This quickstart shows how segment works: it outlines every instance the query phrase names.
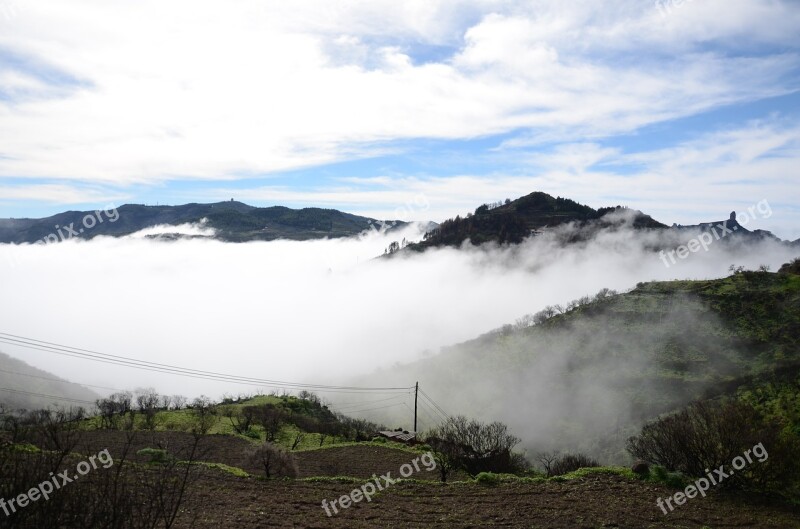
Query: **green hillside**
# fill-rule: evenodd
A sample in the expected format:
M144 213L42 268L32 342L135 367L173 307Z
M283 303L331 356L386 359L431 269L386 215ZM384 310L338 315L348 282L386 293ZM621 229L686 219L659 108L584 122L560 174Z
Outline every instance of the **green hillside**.
M795 266L780 273L742 272L720 280L643 283L630 292L617 295L606 292L572 303L569 310L555 306L471 341L444 349L439 355L376 376L393 380L417 380L451 414L461 413L482 418L495 417L509 424L531 451L557 449L586 451L609 463L625 461L624 440L649 419L695 400L737 394L758 400L777 412L797 401L786 400L792 388L797 389L800 370L800 277ZM771 393L753 391L771 386Z
M313 393L302 393L298 396L272 395L229 397L216 404L204 398L177 403L151 389L136 393L126 392L113 394L98 401L100 405L96 415L85 420L83 430L103 430L153 432L200 432L204 435L234 436L250 443L268 442L292 451L314 449L345 443L370 441L376 431L386 427L367 421L353 418L334 412ZM205 408L205 412L200 414L200 408Z

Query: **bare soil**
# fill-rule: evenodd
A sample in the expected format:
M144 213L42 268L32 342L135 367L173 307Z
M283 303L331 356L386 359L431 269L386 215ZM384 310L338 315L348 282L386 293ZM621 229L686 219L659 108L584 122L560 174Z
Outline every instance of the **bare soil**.
M323 499L330 501L349 493L357 484L292 481L270 481L208 474L193 485L193 493L186 503L179 527L222 528L414 528L466 528L483 527L572 529L615 528L752 528L800 528L800 512L783 507L747 504L736 498L719 496L691 500L685 505L665 516L656 505L656 498L670 496L675 491L612 475L595 476L562 482L551 481L533 484L502 484L495 487L486 487L470 483L402 483L394 485L367 502L363 501L328 517L320 504Z
M469 528L480 527L582 529L605 528L756 528L761 529L800 528L800 509L777 504L767 504L753 498L716 494L693 499L665 516L656 504L656 499L670 497L675 491L662 486L614 475L597 475L561 482L507 483L489 487L469 482L439 483L435 472L414 473L413 478L427 481L398 483L379 493L369 502L363 501L328 517L322 507L322 502L337 499L363 484L374 474L398 476L400 466L411 461L416 455L405 451L372 446L346 446L296 453L302 476L352 476L362 481L343 483L331 480L266 480L254 477L242 478L214 469L203 469L192 483L178 520L178 527L217 528ZM200 444L201 460L235 466L257 475L259 470L248 466L246 452L252 444L242 438L214 435L203 438ZM140 460L134 453L142 448L163 448L178 456L187 450L193 439L191 435L175 432L138 433L130 447L128 459ZM108 448L115 460L119 459L126 442L125 432L99 431L85 434L80 451L90 455Z

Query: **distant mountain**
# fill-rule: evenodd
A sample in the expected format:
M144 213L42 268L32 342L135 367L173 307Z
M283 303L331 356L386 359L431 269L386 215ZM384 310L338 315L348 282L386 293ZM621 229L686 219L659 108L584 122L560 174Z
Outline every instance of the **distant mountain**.
M769 231L765 230L748 230L742 225L737 220L736 212L731 212L729 218L725 220L686 226L674 224L672 228L679 230L689 230L706 232L710 233L715 237L719 236L720 240L724 237L726 241L728 237L736 237L753 240L759 240L770 239L780 243L781 240Z
M581 226L594 223L597 228L609 227L611 223L601 221L607 214L624 210L632 215L631 223L636 229L666 228L667 226L638 211L629 210L620 206L607 208L595 209L566 198L552 196L542 192L535 192L514 200L508 200L504 203L484 204L465 217L458 216L443 222L433 230L428 232L422 242L407 246L411 250L420 251L430 247L459 246L468 239L474 244L481 244L486 242L509 243L515 244L523 241L526 237L566 223L573 222Z
M35 368L24 362L0 352L0 404L7 410L14 410L25 409L30 410L46 408L54 405L67 407L74 406L90 407L92 402L99 398L98 394L86 388L63 379L45 371Z
M559 236L563 244L589 239L601 231L625 228L648 231L658 231L670 235L661 243L668 250L673 243L681 244L686 242L681 240L685 233L689 238L696 236L696 232L708 232L715 240L721 240L725 244L737 244L771 240L800 248L800 240L792 242L783 241L767 230L748 230L738 222L734 212L727 220L683 226L674 224L670 227L637 210L619 206L594 209L567 198L555 197L542 192L535 192L514 200L482 205L464 217L459 216L446 220L426 233L422 241L406 245L406 251L420 251L435 247L458 247L468 240L474 245L490 242L502 244L517 244L529 237L543 234L570 223L574 226L576 230L562 230ZM393 244L386 253L394 253L403 247Z
M34 243L50 236L53 241L76 237L88 239L98 236L123 236L158 225L174 226L190 223L200 223L215 230L214 238L231 242L283 239L301 240L325 238L336 238L356 235L374 226L378 229L383 223L376 220L331 209L309 208L296 210L280 206L258 208L239 202L232 201L212 204L190 204L175 206L124 205L113 211L70 211L41 219L0 219L0 243ZM399 221L383 221L396 228L407 224Z

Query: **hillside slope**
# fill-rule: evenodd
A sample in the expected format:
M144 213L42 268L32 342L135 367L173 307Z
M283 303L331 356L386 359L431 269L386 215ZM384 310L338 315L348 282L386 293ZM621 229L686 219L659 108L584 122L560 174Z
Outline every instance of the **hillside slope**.
M566 314L555 308L548 314L529 317L468 342L443 349L437 356L369 377L392 382L417 380L447 412L507 422L518 436L524 439L529 452L554 449L590 452L606 462L625 462L624 441L644 422L661 413L679 408L694 399L736 394L737 389L765 383L778 377L794 382L800 369L800 275L785 267L782 273L742 272L720 280L643 283L630 292L618 295L599 294L596 298L584 300Z
M99 397L96 393L84 387L62 379L42 370L33 367L22 361L0 352L0 404L9 410L25 409L30 410L46 408L54 404L64 406L82 406L87 407ZM33 394L52 395L55 397L41 397Z

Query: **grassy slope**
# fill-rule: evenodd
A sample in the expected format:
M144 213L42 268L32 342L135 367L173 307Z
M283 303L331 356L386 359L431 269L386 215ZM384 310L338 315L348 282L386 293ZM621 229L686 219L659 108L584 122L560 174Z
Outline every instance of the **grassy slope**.
M236 433L229 419L223 413L226 408L239 408L269 404L279 405L287 401L299 401L294 397L281 397L265 395L230 404L219 405L219 413L214 417L208 435L231 435L245 439L255 444L265 440L264 429L255 423L250 430L258 434L258 438L241 435ZM196 423L194 412L190 409L159 411L157 414L155 431L172 431L189 432ZM305 433L305 437L298 445L296 450L310 450L333 445L341 445L344 441L338 437L326 436L321 446L320 441L320 435L316 433ZM284 425L277 437L275 443L285 448L290 449L299 429L294 425ZM86 420L84 424L87 429L98 429L101 421L97 416ZM144 417L140 413L136 417L135 429L144 429Z
M765 408L785 409L797 404L793 396L800 364L800 275L747 272L719 280L643 283L631 292L583 306L533 327L501 330L447 349L438 356L405 366L390 375L420 382L444 408L489 420L501 418L524 440L541 433L561 448L590 451L606 461L624 460L623 440L636 431L642 422L682 406L694 399L739 394L761 401ZM548 408L557 408L561 411L548 414ZM750 388L763 388L754 394Z

